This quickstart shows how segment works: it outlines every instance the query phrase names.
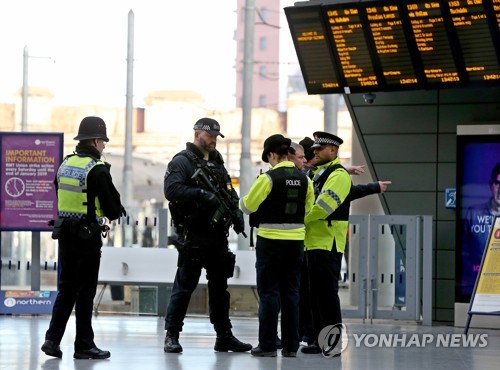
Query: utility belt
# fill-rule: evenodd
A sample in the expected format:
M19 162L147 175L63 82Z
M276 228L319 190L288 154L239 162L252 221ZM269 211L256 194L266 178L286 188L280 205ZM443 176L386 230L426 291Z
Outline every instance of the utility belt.
M209 249L191 245L188 241L181 250L178 247L178 257L177 266L185 268L199 268L206 267L207 260L210 258L209 254L214 252ZM223 273L223 275L227 278L233 277L235 266L235 262L236 255L229 250L226 252L217 255L217 266L213 266L217 270Z
M101 232L103 237L106 237L109 230L109 226L97 220L90 222L87 220L78 218L69 217L65 218L60 218L56 220L52 220L48 222L48 226L53 226L52 239L56 240L60 238L61 234L64 230L83 239L89 239L97 233Z

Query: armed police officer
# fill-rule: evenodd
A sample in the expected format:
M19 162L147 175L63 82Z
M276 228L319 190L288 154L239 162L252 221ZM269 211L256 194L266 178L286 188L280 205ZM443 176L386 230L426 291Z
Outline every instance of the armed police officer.
M66 156L58 170L55 182L58 200L58 219L54 223L53 237L59 240L59 261L60 271L58 279L58 293L53 307L52 316L41 350L48 355L61 358L63 354L60 348L60 343L66 328L67 323L74 306L76 323L76 335L74 343L74 359L104 359L110 357L110 352L97 348L94 342L94 334L91 322L94 298L98 281L102 242L101 238L107 227L102 221L104 217L114 220L126 213L120 201L120 195L113 184L109 164L101 160L102 153L108 140L105 123L100 117L85 117L80 124L78 134L74 139L79 141L73 154Z
M228 232L231 225L237 233L244 233L243 215L238 208L238 197L231 185L231 180L226 169L221 154L216 150L217 136L225 137L221 134L219 123L212 118L201 118L194 126L194 142L186 144L186 149L176 154L168 165L164 180L164 193L169 205L177 237L176 245L178 250L178 267L165 320L166 333L164 351L170 353L181 353L183 349L179 342L179 334L182 330L183 323L191 296L199 281L202 268L206 269L208 284L210 320L217 334L214 350L224 352L230 351L239 352L249 351L253 346L241 342L233 336L229 316L230 296L227 281L233 274L236 256L228 249Z

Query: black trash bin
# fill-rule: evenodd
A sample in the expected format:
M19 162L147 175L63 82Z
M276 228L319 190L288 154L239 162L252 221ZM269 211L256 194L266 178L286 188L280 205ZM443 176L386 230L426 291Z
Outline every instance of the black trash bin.
M119 301L124 300L124 287L120 285L111 285L110 287L111 295L111 299L114 301Z

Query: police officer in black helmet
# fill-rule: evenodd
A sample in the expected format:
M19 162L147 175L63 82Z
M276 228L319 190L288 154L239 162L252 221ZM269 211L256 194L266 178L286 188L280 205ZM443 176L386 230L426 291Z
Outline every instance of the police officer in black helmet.
M295 357L299 344L298 329L300 269L304 252L303 240L305 236L304 217L314 202L314 193L311 180L289 160L288 155L292 141L279 133L265 139L262 160L272 166L270 170L259 176L245 196L238 202L242 211L250 216L250 225L258 228L256 254L257 290L260 298L259 313L259 345L251 349L251 355L259 357L275 357L277 346L276 335L278 324L278 314L281 309L282 357Z
M53 237L59 240L59 262L58 293L53 308L52 317L41 349L46 355L61 358L63 354L60 345L68 320L75 307L76 333L73 358L78 359L105 359L110 357L110 352L98 348L94 342L94 334L91 321L99 271L103 232L105 236L106 227L101 221L105 217L113 221L126 212L120 201L120 195L113 184L109 169L110 165L101 160L101 155L108 140L105 123L100 117L85 117L80 123L78 135L74 139L79 140L74 153L65 157L58 170L55 181L58 200L58 213L59 219L54 221Z
M222 352L246 352L253 347L249 344L243 343L234 337L231 330L232 326L229 317L230 298L227 281L233 274L235 257L228 248L228 224L215 222L214 213L219 207L214 190L201 181L195 174L200 169L211 176L211 183L218 193L226 192L233 214L237 215L237 220L232 222L233 230L241 233L244 229L243 215L238 208L238 197L232 186L221 155L216 149L217 136L225 137L221 134L219 123L212 118L201 118L194 126L194 141L186 143L186 149L175 155L168 165L164 180L164 194L167 199L177 235L176 245L179 253L177 270L165 320L166 333L164 351L168 353L181 353L183 349L179 342L179 334L182 330L183 323L191 296L198 283L202 268L206 268L208 284L210 320L217 334L214 350Z

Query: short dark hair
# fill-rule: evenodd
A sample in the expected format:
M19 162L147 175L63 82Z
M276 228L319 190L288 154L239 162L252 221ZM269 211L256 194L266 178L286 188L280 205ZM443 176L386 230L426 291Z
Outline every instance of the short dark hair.
M83 139L85 140L80 140L79 144L83 146L93 146L94 140L98 140L96 139Z
M492 169L491 175L490 182L494 181L500 173L500 162L496 164Z
M289 150L289 146L285 144L282 144L274 150L272 151L274 152L280 156L284 156L288 154Z

